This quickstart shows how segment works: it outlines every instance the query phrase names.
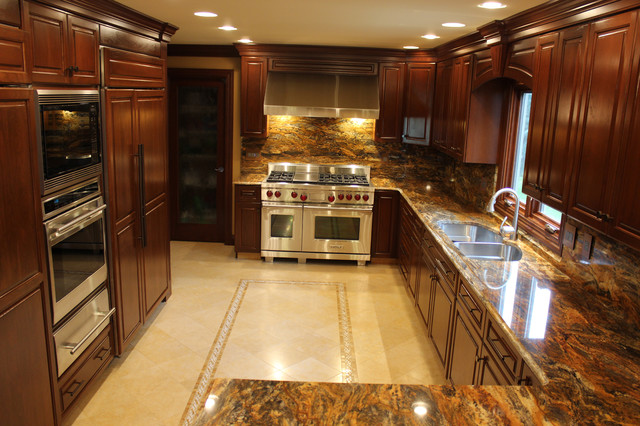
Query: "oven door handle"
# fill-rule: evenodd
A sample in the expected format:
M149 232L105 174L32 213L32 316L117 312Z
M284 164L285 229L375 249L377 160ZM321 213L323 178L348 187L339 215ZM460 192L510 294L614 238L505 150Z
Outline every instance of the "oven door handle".
M70 354L74 355L80 348L90 337L97 329L101 327L103 323L107 321L115 312L116 308L115 307L106 313L102 312L97 314L104 316L100 321L100 322L93 327L77 344L71 343L66 343L63 347L70 350Z
M76 226L80 223L88 220L92 218L107 208L106 204L104 204L88 213L82 215L61 227L56 230L53 235L56 238L66 233L70 229Z
M300 209L304 206L301 204L286 203L270 202L266 202L262 201L262 207L268 207L289 208L298 208Z
M305 205L304 207L305 209L322 210L341 210L360 211L365 212L373 210L373 206L339 206L328 204L322 205Z

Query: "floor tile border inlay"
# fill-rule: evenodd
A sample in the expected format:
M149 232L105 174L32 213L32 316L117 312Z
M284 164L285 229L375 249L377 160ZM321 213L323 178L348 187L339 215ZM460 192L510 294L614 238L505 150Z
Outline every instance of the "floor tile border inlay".
M307 282L284 280L280 281L270 280L241 280L237 287L226 314L209 353L203 369L198 379L184 414L182 422L183 425L191 425L199 409L205 399L209 383L215 373L248 287L252 283L334 286L336 288L338 312L338 317L340 340L341 364L341 371L344 383L350 383L357 382L357 373L353 340L347 297L344 283L316 282Z

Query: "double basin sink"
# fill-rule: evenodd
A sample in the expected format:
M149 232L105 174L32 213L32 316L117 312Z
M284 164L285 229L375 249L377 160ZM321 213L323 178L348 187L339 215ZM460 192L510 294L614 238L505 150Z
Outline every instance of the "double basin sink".
M478 225L453 222L445 222L438 224L445 234L453 241L455 246L467 257L472 259L496 261L519 261L522 257L522 252L518 247L502 243L503 239L501 235L485 227Z

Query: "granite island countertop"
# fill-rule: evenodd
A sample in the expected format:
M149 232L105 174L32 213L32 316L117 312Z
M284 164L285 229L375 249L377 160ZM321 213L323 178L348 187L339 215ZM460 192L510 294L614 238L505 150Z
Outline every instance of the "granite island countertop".
M498 218L461 205L438 188L438 184L406 178L398 180L390 176L371 179L377 189L398 189L417 213L433 236L478 296L542 383L539 387L511 386L422 386L280 382L217 379L210 384L213 395L224 395L213 410L199 410L199 422L205 424L234 419L241 412L245 419L265 419L272 414L274 422L305 423L300 414L340 413L342 422L454 424L502 423L527 424L636 424L640 423L640 329L610 308L611 300L584 289L584 283L563 273L540 247L523 237L514 243L524 251L520 262L492 262L472 260L464 257L440 229L437 223L451 221L475 223L498 229ZM263 180L264 174L242 175L235 183L256 184ZM428 414L417 418L411 408L417 401L428 406ZM324 411L314 412L318 406Z

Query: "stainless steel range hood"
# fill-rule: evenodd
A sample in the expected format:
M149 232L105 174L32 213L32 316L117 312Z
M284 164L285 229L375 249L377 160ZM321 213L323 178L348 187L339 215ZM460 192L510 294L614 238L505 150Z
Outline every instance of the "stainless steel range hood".
M377 76L356 76L342 75L269 72L267 79L264 109L265 115L287 115L311 117L329 117L377 119L379 115L379 105L378 80Z

